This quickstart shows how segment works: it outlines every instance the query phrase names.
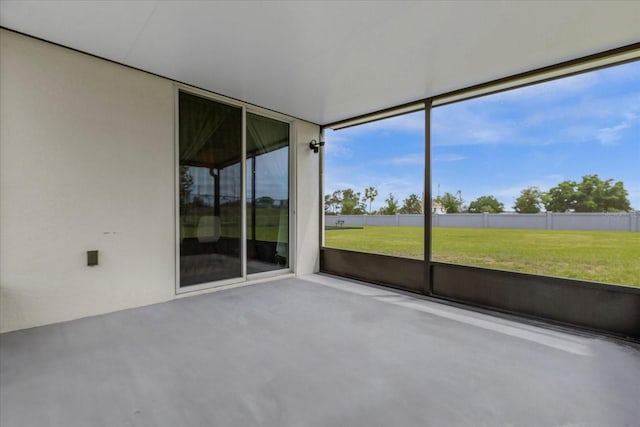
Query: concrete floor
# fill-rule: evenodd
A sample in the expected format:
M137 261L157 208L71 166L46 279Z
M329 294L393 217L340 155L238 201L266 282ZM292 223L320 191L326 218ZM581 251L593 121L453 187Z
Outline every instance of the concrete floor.
M0 426L172 426L367 426L636 426L640 424L640 348L628 343L581 334L571 334L460 309L385 290L317 275L299 279L288 279L222 291L142 308L0 335Z

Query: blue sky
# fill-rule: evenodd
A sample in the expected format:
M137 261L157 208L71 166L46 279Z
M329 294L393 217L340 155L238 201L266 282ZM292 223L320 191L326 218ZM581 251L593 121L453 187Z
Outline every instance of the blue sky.
M510 211L521 189L534 185L546 190L565 180L580 180L585 174L597 174L603 179L611 178L623 181L633 208L640 209L640 61L432 109L432 190L434 195L460 191L467 203L482 195L495 195ZM365 187L374 186L380 192L372 208L380 208L391 191L400 201L412 193L420 195L423 190L424 148L424 112L420 112L346 129L326 132L325 194L337 189L352 188L363 193Z

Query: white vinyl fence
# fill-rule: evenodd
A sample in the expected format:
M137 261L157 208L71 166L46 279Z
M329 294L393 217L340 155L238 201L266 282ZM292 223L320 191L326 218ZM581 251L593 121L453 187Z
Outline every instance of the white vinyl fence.
M506 213L500 214L433 214L431 224L435 227L501 228L516 229L578 230L621 231L640 231L640 211L625 213L551 213L529 214ZM325 226L424 226L424 218L422 214L413 214L399 215L325 215Z

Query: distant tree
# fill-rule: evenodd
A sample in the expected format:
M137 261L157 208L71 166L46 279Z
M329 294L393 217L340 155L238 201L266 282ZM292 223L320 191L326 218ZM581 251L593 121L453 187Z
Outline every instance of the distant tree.
M448 192L447 191L444 195L436 197L434 200L442 205L446 213L457 213L461 212L462 208L462 201L454 195Z
M513 207L517 213L538 213L541 211L541 207L543 203L543 193L538 187L532 186L521 190L520 195L516 200Z
M499 213L504 211L504 205L500 202L493 196L480 196L474 201L470 203L468 211L471 213Z
M333 208L333 202L331 196L332 195L326 194L324 196L324 211L325 215L333 214L334 213Z
M189 200L189 196L192 190L193 184L193 177L190 172L188 166L180 166L179 170L180 178L179 190L180 196L180 202L184 205Z
M374 201L378 194L378 192L376 188L371 186L371 187L366 188L365 191L364 200L369 202L369 214L371 214L372 213L371 208L372 202Z
M583 176L581 182L569 181L564 181L549 190L545 197L544 203L547 210L554 212L565 212L569 211L582 212L609 212L630 211L631 207L628 197L628 193L624 187L624 183L621 181L614 182L613 179L601 180L597 174Z
M352 189L348 188L341 191L342 197L341 210L341 214L346 215L360 215L365 213L365 208L364 204L360 200L361 193L356 192Z
M418 214L422 213L422 203L419 197L415 194L411 194L406 198L404 199L402 207L398 211L398 213L403 214Z
M273 207L275 203L275 199L269 196L263 196L258 198L257 198L255 202L257 207L268 208Z
M338 213L341 209L342 203L343 198L341 190L337 190L333 192L328 200L328 202L331 207L334 214Z
M383 215L395 215L398 211L398 200L394 197L392 193L390 193L388 198L386 200L385 198L386 205L379 210L379 213Z
M606 212L631 211L630 203L627 197L628 193L624 188L623 182L619 181L614 183L614 179L601 180L597 174L583 176L581 182L577 184L575 212Z
M551 188L544 196L544 205L547 211L552 212L566 212L572 210L574 210L576 202L576 188L577 184L576 182L567 180L560 183L555 187Z

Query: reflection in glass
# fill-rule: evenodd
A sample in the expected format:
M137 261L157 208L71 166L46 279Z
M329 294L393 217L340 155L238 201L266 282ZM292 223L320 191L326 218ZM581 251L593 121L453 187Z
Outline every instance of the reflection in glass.
M180 287L238 277L242 277L241 254L241 197L242 121L242 109L219 103L180 91L179 98L179 215L180 237Z
M247 194L247 274L289 268L289 124L249 113L247 113L247 144L246 182Z

